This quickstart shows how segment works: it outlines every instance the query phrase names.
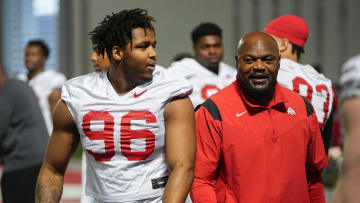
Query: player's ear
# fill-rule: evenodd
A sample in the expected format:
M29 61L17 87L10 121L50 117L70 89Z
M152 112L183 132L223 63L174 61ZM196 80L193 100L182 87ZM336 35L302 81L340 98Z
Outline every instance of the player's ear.
M239 59L239 56L237 55L235 55L235 56L236 69L238 69L239 60L238 62Z
M112 58L118 61L121 61L123 57L124 52L123 49L119 48L121 47L115 46L112 48Z
M45 64L48 59L49 58L44 55L42 55L41 59L42 63L44 63Z
M279 52L281 53L285 52L288 48L290 44L289 40L285 38L281 38L283 39L280 39L279 48Z
M193 48L194 53L196 53L196 50L198 42L194 43L196 44L193 44L192 48Z

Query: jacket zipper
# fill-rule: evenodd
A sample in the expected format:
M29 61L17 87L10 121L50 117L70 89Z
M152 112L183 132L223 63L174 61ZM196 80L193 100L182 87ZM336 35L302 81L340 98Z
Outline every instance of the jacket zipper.
M269 115L269 119L271 123L272 133L270 137L272 142L275 143L276 143L278 138L275 134L275 130L274 128L272 119L271 114L271 110L272 109L268 108L267 109Z

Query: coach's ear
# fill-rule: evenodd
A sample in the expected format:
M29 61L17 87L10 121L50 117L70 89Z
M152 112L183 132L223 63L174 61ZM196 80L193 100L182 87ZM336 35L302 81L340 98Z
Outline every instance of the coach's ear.
M123 57L124 52L120 47L116 46L115 45L112 49L112 58L116 60L117 61L121 61Z

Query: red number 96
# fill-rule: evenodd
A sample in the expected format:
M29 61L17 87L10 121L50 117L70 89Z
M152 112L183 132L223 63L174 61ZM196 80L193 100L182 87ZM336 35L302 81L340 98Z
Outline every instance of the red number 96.
M156 123L156 116L147 110L143 111L131 111L124 115L121 120L120 127L120 142L121 152L129 161L144 160L154 151L155 147L155 135L151 131L146 129L138 130L131 130L131 120L145 120L147 124L152 123ZM109 112L105 111L90 111L83 117L82 126L85 135L91 140L104 140L105 152L103 153L98 153L88 149L87 150L88 153L93 156L96 161L105 162L110 161L115 154L114 143L114 118ZM145 139L146 144L145 151L132 151L130 143L134 139ZM104 121L104 129L100 131L90 130L91 122L95 121Z

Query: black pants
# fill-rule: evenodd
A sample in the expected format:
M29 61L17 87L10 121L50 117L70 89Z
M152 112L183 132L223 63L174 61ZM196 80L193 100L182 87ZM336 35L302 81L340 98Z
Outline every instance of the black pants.
M34 166L20 170L13 171L9 172L4 172L2 176L1 184L2 196L4 203L35 203L35 190L37 178L41 167L41 164Z

